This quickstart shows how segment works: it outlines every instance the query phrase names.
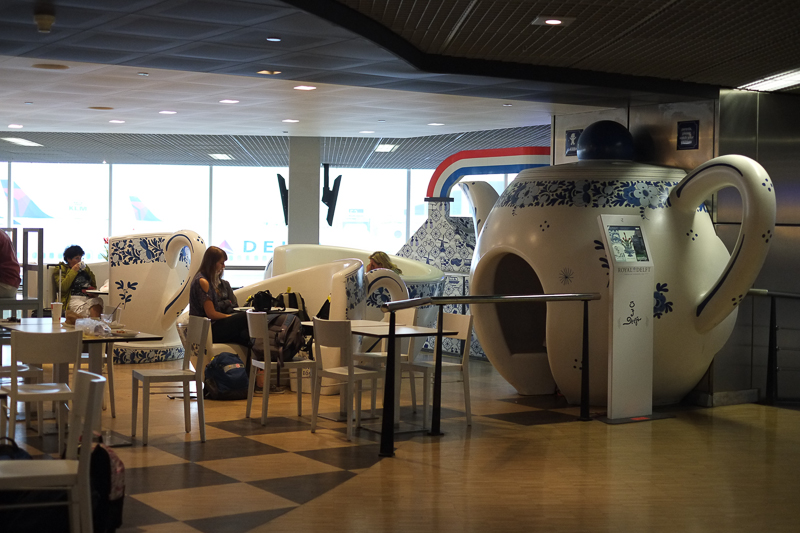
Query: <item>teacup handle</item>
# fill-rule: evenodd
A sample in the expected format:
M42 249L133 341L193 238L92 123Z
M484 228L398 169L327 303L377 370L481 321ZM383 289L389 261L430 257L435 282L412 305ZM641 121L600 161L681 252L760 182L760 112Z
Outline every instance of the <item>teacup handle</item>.
M673 209L693 214L704 200L720 189L731 186L738 190L742 200L743 208L742 222L738 238L725 269L710 289L700 296L696 309L696 330L701 333L709 331L725 319L736 307L755 281L767 255L770 242L774 235L776 208L774 187L767 173L759 163L747 157L739 155L727 155L712 159L692 171L670 193L669 202Z
M174 321L183 311L189 300L189 288L192 280L199 269L201 261L206 249L203 239L196 233L190 230L181 230L176 232L164 242L164 255L167 265L172 269L176 268L183 247L188 247L191 254L190 268L186 279L178 290L164 301L164 309L161 320L161 326L166 329L171 326Z

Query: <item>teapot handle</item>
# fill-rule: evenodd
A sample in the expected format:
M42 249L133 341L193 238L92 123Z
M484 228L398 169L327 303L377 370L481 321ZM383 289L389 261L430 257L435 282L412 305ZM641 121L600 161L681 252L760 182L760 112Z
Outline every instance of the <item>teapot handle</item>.
M774 187L767 173L759 163L747 157L739 155L727 155L712 159L697 168L684 178L670 193L669 204L674 208L687 213L695 212L704 200L720 189L731 186L738 190L743 203L743 215L738 239L725 268L710 290L701 295L696 310L696 329L701 333L709 331L721 322L735 309L754 282L765 260L774 231L776 211Z
M200 266L201 261L206 249L205 241L196 233L190 230L181 230L176 232L166 240L163 246L166 263L172 269L176 268L181 252L187 246L191 254L189 273L179 289L165 300L163 313L161 319L162 328L168 328L183 311L189 300L189 287Z

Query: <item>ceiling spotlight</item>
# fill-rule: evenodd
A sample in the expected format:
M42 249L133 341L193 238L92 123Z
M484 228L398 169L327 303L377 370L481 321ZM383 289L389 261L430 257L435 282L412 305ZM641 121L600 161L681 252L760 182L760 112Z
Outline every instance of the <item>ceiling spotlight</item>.
M39 13L34 15L34 21L37 27L39 33L50 33L53 25L55 21L55 16L50 13Z
M139 76L148 77L149 75L149 73L145 72L138 72L137 75Z
M435 123L430 123L427 125L432 126L443 126L446 124L442 123L437 123L433 122Z
M363 131L359 131L359 133L364 134L371 134L376 132L372 130L361 130Z
M507 104L503 104L503 107L512 107L513 105L514 104L505 103Z
M300 85L294 87L295 90L308 91L314 90L317 88L314 86L310 86Z
M280 42L281 40L281 38L277 37L269 37L265 39L270 42Z
M220 100L219 103L228 104L234 104L239 103L239 100L227 99L222 99L224 100Z
M258 74L267 75L276 75L281 73L281 71L262 70L257 72Z
M172 115L177 113L176 111L164 110L160 111L159 110L159 114Z
M110 123L117 124L122 124L126 122L124 120L112 119L114 120L109 120Z
M296 119L285 119L281 121L285 123L297 123L300 121Z
M13 129L19 129L23 128L23 125L19 124L10 124L9 123L8 128Z
M564 27L569 25L576 19L573 17L569 17L547 16L541 15L543 16L537 16L531 24L534 25L540 25Z

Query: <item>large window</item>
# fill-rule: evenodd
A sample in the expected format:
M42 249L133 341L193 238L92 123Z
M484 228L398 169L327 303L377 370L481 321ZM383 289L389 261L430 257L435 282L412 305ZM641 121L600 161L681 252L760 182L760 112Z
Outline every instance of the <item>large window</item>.
M114 165L112 181L112 222L111 227L112 235L119 236L136 233L173 232L182 229L191 229L204 236L208 234L209 222L209 166L133 165Z
M45 229L45 263L61 261L64 247L75 243L83 247L89 262L101 261L106 251L103 238L138 233L169 232L190 228L206 238L207 244L222 247L228 254L226 278L234 285L247 285L264 277L261 268L270 261L274 248L287 242L288 229L285 223L276 174L288 175L287 168L142 165L0 163L0 179L3 185L3 202L0 206L0 225ZM343 175L332 227L326 223L327 207L320 202L320 243L396 253L427 218L428 207L425 199L433 170L334 169L333 176ZM452 192L451 215L471 216L468 203L456 186ZM466 179L487 181L501 194L511 175L477 175Z
M410 206L409 223L410 233L409 237L413 235L426 220L428 213L428 203L423 200L427 197L427 189L434 170L411 170L410 189Z
M228 255L227 266L264 266L269 262L275 247L286 244L288 231L284 217L276 174L288 175L288 168L242 167L213 167L212 192L212 225L209 243L225 250ZM247 285L263 278L263 271L236 271L229 268L225 276L233 286Z
M2 199L2 203L0 203L0 227L8 227L8 185L8 162L0 162L0 184L2 184L3 194Z
M9 195L12 199L12 216L15 224L24 227L44 229L44 262L48 263L62 261L63 251L69 245L76 244L82 247L86 253L85 259L89 262L101 261L100 256L105 252L104 239L108 234L109 205L108 200L108 165L21 163L11 163L11 174L13 189ZM34 251L29 257L33 260L38 260Z
M397 252L407 240L406 227L407 170L349 169L337 169L332 172L332 178L341 174L342 178L332 226L328 226L326 219L328 209L324 204L320 204L320 244L351 247L367 250L381 250L391 254ZM333 178L329 185L333 187Z

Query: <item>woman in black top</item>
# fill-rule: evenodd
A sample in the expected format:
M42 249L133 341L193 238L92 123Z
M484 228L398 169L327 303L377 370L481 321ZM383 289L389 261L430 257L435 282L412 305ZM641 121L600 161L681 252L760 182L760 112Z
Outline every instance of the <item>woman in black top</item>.
M208 317L211 321L212 342L217 343L233 343L248 347L252 346L245 313L235 312L230 314L222 312L221 307L223 301L219 294L224 290L221 278L227 258L226 252L215 246L211 246L206 251L203 257L199 271L191 283L190 296L190 315Z

